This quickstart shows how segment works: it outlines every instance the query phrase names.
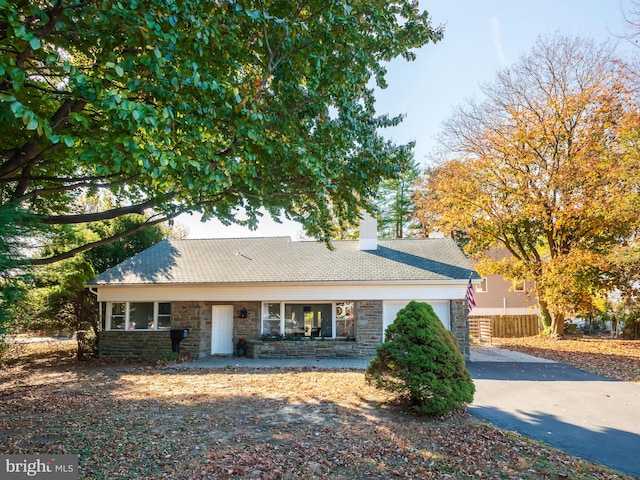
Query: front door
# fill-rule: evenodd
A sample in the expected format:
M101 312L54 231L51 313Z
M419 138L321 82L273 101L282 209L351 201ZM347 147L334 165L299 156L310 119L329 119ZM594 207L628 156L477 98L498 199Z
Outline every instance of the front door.
M233 315L234 309L233 305L214 305L212 308L212 328L211 355L226 355L233 354Z

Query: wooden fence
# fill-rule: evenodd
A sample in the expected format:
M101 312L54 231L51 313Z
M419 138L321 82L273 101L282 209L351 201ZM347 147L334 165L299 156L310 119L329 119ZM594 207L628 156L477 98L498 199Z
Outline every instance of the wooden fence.
M469 317L469 333L472 340L480 342L485 341L492 342L492 318L483 318Z
M477 340L482 341L490 340L493 337L497 337L514 338L538 335L540 330L539 321L537 315L516 315L512 316L494 316L482 318L469 317L470 336Z

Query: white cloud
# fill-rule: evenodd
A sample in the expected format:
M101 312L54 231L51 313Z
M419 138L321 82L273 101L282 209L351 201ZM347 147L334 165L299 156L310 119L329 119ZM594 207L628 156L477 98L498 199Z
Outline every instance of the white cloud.
M494 16L490 18L492 36L497 56L499 61L502 66L506 66L507 62L502 45L501 31L500 27L500 23L498 18Z

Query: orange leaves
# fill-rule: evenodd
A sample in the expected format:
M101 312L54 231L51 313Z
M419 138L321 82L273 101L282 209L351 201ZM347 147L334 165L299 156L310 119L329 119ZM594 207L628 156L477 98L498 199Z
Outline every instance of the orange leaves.
M424 224L435 224L444 232L463 232L468 241L464 249L470 255L481 256L491 247L505 248L521 262L483 267L489 270L502 270L510 279L529 271L536 282L539 298L561 317L563 313L582 308L615 284L617 288L624 288L625 278L612 279L609 264L614 261L608 253L615 247L633 241L640 222L640 178L637 159L640 105L633 93L634 83L606 45L595 45L587 39L559 37L541 38L527 57L497 75L496 82L482 87L486 97L482 103L471 102L459 108L445 126L443 136L448 149L459 157L435 167L420 186L418 216ZM608 285L603 285L606 272Z

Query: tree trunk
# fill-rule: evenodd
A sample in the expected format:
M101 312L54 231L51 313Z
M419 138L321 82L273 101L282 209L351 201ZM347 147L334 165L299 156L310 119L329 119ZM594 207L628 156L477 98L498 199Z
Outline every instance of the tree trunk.
M545 331L545 333L557 339L563 338L564 334L564 314L552 314L547 303L539 299L538 303L540 314Z
M552 324L552 316L549 310L547 303L539 299L538 304L540 314L543 326L546 332L551 326Z
M549 335L557 339L561 339L564 338L564 315L560 314L553 315L553 316L551 325L549 329Z

